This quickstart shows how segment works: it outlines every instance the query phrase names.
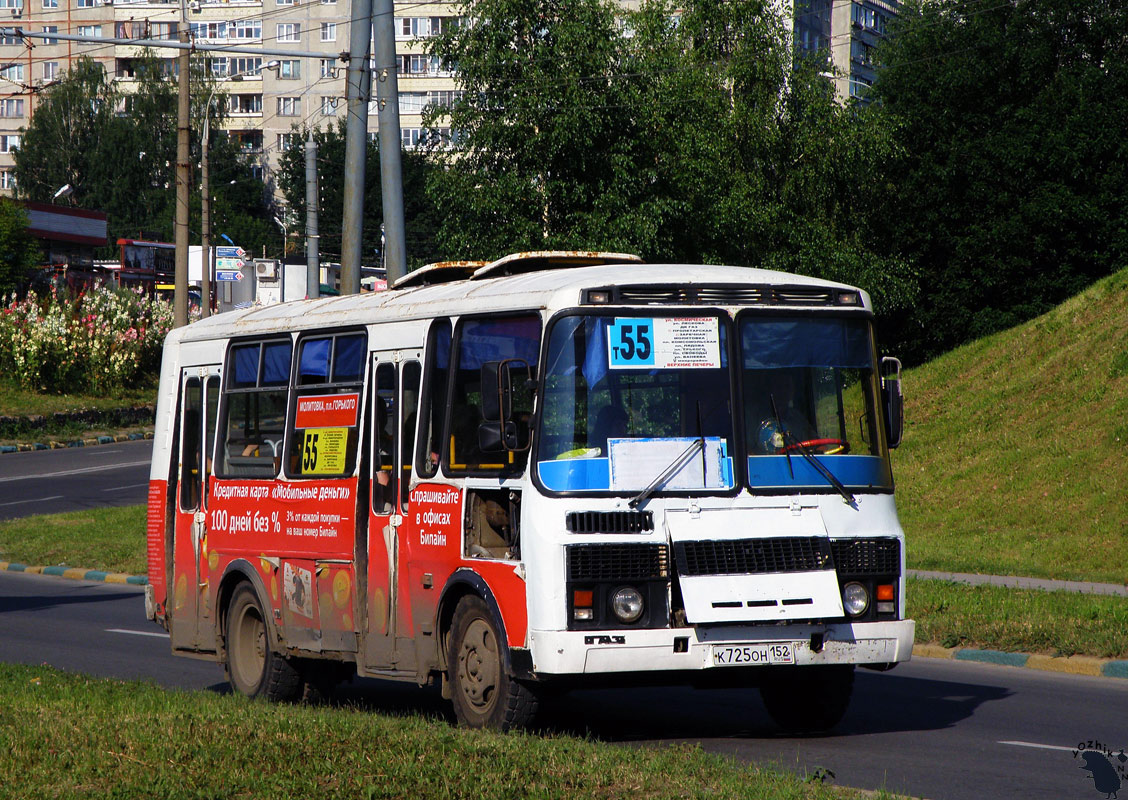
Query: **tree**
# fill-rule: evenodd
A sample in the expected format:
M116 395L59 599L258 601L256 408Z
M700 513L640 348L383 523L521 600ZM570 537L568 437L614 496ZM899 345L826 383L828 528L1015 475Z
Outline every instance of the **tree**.
M68 183L73 189L73 203L87 206L90 189L87 180L94 153L102 154L102 135L111 126L117 94L102 65L87 58L80 58L74 62L65 76L42 92L32 121L21 137L20 147L14 155L18 196L41 202L50 202L56 190Z
M137 84L125 93L107 78L101 64L84 58L77 60L63 78L46 89L15 154L17 193L24 198L49 203L58 188L69 182L74 191L70 201L78 206L106 211L110 239L135 238L144 230L170 242L174 234L177 127L177 87L166 72L166 63L150 53L136 59ZM244 247L251 251L270 241L270 223L261 181L253 176L249 159L221 131L211 136L210 163L224 165L223 181L212 180L217 207L228 214L227 223ZM204 105L214 86L201 61L193 67L191 124L193 163L199 162ZM212 129L218 131L222 118L223 95L217 92L217 101L208 107ZM200 197L194 191L191 198L192 228L199 231Z
M25 279L29 272L40 263L41 254L37 243L28 230L28 217L26 211L18 203L6 198L0 198L0 293L7 292Z
M879 56L882 66L873 93L903 156L893 163L886 202L879 213L889 245L918 266L927 303L900 320L899 334L913 360L921 361L948 348L1039 315L1097 278L1124 266L1128 249L1128 141L1113 121L1122 118L1128 94L1128 7L1103 0L1022 0L985 7L962 2L908 2Z
M462 98L431 112L429 125L450 124L460 147L431 150L445 168L431 173L430 189L443 213L438 242L447 256L483 258L521 249L552 247L634 251L653 261L722 262L776 268L863 284L885 308L910 304L915 286L912 270L902 261L872 248L867 203L881 187L881 168L892 147L879 121L834 101L831 87L818 65L793 62L786 21L767 0L691 0L678 7L656 0L618 21L619 7L605 0L472 0L460 9L471 24L448 31L429 44L432 53L457 66Z
M323 260L339 260L341 249L341 226L344 198L345 124L341 120L336 127L314 128L314 140L317 145L317 164L319 195L319 245ZM416 267L438 259L435 247L436 209L425 193L426 176L431 166L423 154L409 151L402 153L402 171L407 259L409 266ZM380 158L377 142L370 140L367 146L363 237L361 250L365 260L375 263L381 252L381 224L383 219ZM306 204L304 143L309 131L294 127L294 143L280 157L278 184L299 225L304 231Z

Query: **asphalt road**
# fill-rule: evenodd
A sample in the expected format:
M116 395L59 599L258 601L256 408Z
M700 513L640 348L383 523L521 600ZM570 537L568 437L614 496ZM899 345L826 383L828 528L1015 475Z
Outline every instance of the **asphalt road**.
M1128 681L1063 675L1023 669L923 659L882 674L859 671L852 707L840 728L831 736L794 738L777 735L755 691L672 688L575 692L546 703L538 724L549 732L579 734L629 746L657 746L679 742L699 743L705 750L810 775L821 769L833 773L833 783L869 789L883 789L936 800L995 798L1101 798L1073 750L1080 741L1098 740L1115 749L1128 746ZM161 629L144 619L142 595L138 588L61 580L32 575L0 573L0 660L54 666L101 676L149 679L168 687L228 692L220 665L172 656ZM435 691L377 681L358 681L341 694L377 713L403 710L446 714Z
M0 457L0 519L10 519L35 514L64 512L96 507L138 505L146 502L152 441L141 440L99 446L5 454Z

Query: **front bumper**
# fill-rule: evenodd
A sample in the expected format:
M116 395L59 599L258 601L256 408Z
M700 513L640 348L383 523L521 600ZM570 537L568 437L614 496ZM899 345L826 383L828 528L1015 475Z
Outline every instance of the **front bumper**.
M568 631L531 631L529 639L534 673L547 675L603 674L621 672L691 671L719 669L713 662L713 645L730 645L791 643L796 665L843 664L890 664L910 660L916 624L912 619L886 622L778 625L768 626L726 625L692 628L645 630Z

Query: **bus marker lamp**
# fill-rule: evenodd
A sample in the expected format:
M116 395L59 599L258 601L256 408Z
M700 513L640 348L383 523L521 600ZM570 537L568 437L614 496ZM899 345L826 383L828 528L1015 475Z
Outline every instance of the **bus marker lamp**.
M587 621L594 619L593 610L593 590L575 590L573 594L573 599L574 619Z
M891 584L885 584L876 586L877 609L878 613L894 613L895 609L894 598L894 586Z

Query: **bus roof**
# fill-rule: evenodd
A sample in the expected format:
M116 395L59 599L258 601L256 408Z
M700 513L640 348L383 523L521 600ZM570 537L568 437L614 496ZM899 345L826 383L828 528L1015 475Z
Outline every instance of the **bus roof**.
M871 310L868 294L846 285L794 274L746 267L673 264L643 264L631 261L624 264L608 264L523 273L504 277L469 279L313 300L303 300L226 312L175 330L169 335L186 342L241 336L277 334L297 330L371 324L377 321L407 320L528 309L555 310L586 305L585 290L610 289L604 302L611 305L760 306L817 308L842 305L837 297L852 294L855 300L844 307Z

